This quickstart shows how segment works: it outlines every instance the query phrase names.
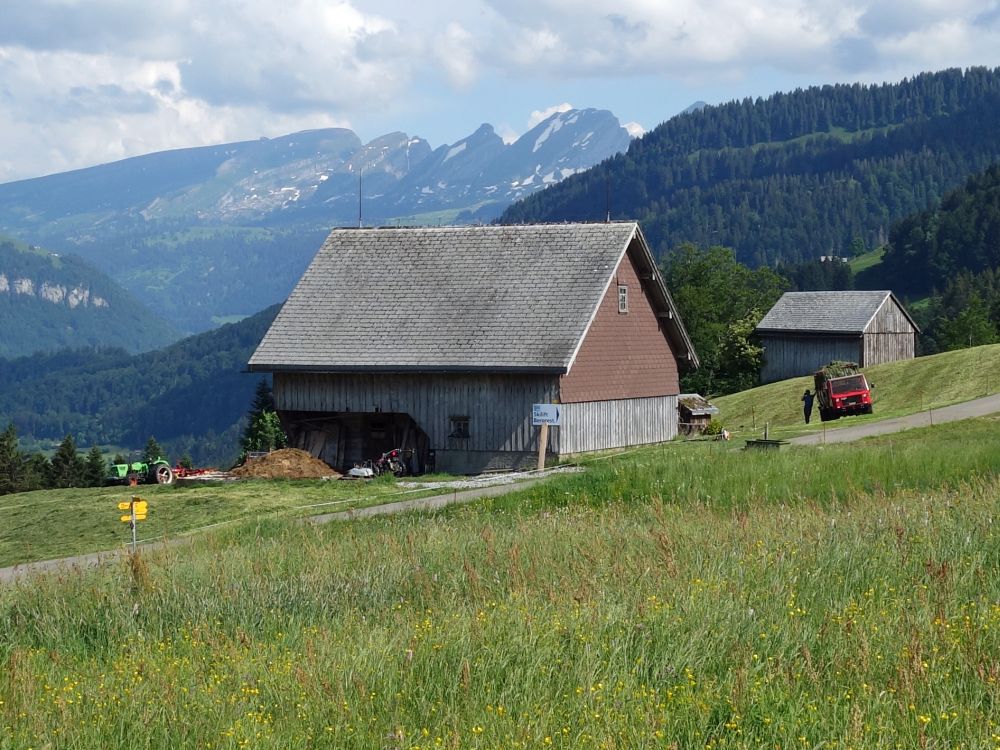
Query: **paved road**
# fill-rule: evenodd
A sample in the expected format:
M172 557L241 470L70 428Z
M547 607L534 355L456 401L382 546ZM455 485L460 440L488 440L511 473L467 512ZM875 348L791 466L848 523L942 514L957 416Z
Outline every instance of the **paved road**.
M1000 394L995 394L986 397L901 417L836 429L827 429L825 433L819 432L790 439L789 443L803 445L830 444L848 442L871 436L897 432L916 427L922 427L977 417L1000 412Z
M543 481L547 476L520 482L453 491L444 494L390 503L347 511L305 517L301 521L316 524L416 511L438 509L451 505L468 503L481 498L499 496L533 486ZM51 560L33 562L0 569L0 584L11 583L37 573L52 572L77 572L101 566L118 560L127 554L127 548ZM140 544L142 550L151 551L183 544L190 544L194 537L189 536L165 541Z

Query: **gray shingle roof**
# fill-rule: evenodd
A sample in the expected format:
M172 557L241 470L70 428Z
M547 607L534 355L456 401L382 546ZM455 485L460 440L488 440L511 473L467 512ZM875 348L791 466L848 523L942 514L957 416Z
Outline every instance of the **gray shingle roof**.
M798 332L863 333L868 324L888 297L895 298L890 291L830 291L786 292L757 325L757 332Z
M331 232L249 361L251 370L395 371L420 370L565 371L611 279L611 275L636 235L646 256L649 252L636 223L418 228L338 229ZM668 293L662 291L673 317L671 334L695 355Z

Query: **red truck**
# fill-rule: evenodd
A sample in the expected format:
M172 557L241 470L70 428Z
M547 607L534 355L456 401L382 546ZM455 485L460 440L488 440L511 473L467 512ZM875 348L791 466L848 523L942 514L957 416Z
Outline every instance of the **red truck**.
M871 387L857 365L852 363L833 362L814 374L815 395L818 401L821 421L828 421L838 419L842 416L872 413Z

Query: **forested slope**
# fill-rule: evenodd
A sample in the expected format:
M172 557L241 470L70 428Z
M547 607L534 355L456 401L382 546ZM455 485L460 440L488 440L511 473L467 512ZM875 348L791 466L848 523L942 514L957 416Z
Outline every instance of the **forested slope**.
M892 288L911 298L926 298L926 302L914 308L914 313L922 329L921 350L926 353L997 342L1000 338L1000 164L969 178L963 186L947 194L937 207L914 214L894 225L880 263L858 274L854 282L864 288Z
M146 309L132 296L110 278L74 255L60 255L0 237L0 357L12 357L69 347L117 346L132 352L147 351L163 347L179 338L180 334L170 325Z
M186 450L199 462L235 453L239 421L251 403L259 377L244 373L247 361L280 307L275 305L245 320L185 339L161 350L134 356L118 349L64 351L0 361L0 382L7 384L0 392L0 426L13 422L22 438L57 440L71 432L79 445L108 444L139 448L152 434L177 457Z
M930 206L970 176L1000 159L1000 69L974 68L922 74L898 83L868 86L858 84L815 87L760 99L746 99L678 115L631 144L629 151L512 206L502 216L503 223L604 219L610 207L611 218L637 218L658 254L683 242L734 247L740 260L755 265L796 262L884 243L893 222Z

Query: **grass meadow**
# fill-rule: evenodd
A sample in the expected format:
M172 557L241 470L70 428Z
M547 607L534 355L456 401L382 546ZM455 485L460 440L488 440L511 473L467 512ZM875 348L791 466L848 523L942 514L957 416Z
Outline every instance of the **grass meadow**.
M432 494L399 487L387 476L372 481L268 480L242 480L238 482L204 482L187 485L144 485L133 488L119 486L91 489L46 490L0 496L0 567L38 560L50 559L119 548L132 539L129 526L120 520L119 502L126 501L135 493L149 502L148 519L139 523L139 540L154 541L200 533L208 529L265 518L293 518L337 511Z
M975 420L849 445L752 454L705 443L658 447L593 461L585 474L561 476L512 495L437 513L313 526L270 515L198 535L188 545L151 552L95 570L37 577L0 590L0 749L15 748L696 748L1000 748L1000 458L996 420Z
M856 416L826 423L826 430L926 411L1000 392L1000 343L947 352L863 369L869 381L874 384L873 397L873 414ZM819 421L818 408L814 409L812 423L806 427L803 418L801 397L805 389L814 390L812 377L800 377L769 384L712 400L720 409L721 422L739 437L759 437L766 423L770 425L772 437L782 438L823 431L824 425Z

